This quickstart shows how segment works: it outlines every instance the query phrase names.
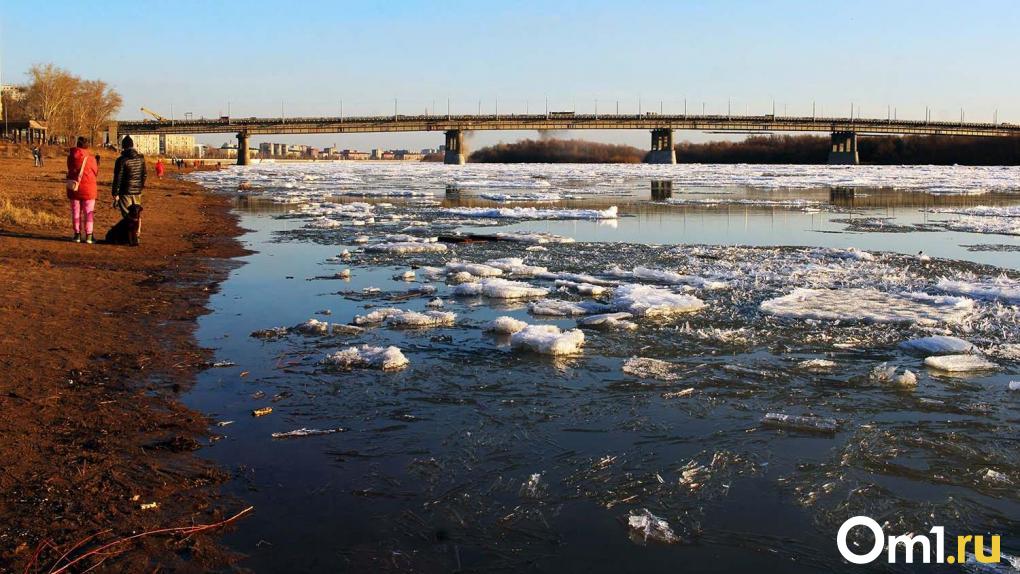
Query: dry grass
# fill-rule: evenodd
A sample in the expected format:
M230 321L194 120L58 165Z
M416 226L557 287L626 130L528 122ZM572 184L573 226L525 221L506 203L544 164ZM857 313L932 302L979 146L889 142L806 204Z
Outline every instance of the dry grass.
M10 198L0 194L0 225L23 226L50 226L64 224L65 220L52 212L33 209L16 205Z

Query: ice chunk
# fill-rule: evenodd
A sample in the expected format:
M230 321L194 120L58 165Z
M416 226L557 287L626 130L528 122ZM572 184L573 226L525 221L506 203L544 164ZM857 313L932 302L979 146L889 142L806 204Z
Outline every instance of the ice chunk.
M608 291L608 287L582 282L577 282L557 279L554 284L561 289L576 293L582 295L592 296L597 297Z
M456 285L459 284L470 283L474 282L477 278L471 274L465 271L460 271L455 273L454 273L447 278L449 282Z
M530 325L511 335L511 346L515 348L527 349L538 353L554 355L567 355L579 353L584 341L584 333L578 329L563 331L558 327L553 325Z
M976 308L974 300L964 297L934 296L923 293L887 293L868 288L824 289L796 288L791 294L763 301L759 307L762 312L786 318L857 321L880 323L907 323L930 324L941 322L958 323L969 317Z
M1010 381L1008 384L1008 389L1011 391L1020 391L1020 381Z
M330 329L330 324L313 318L305 322L297 325L293 328L296 332L307 335L325 335L329 333Z
M263 329L254 331L249 335L254 338L265 339L273 339L283 337L287 335L289 331L289 329L285 327L274 327L276 328Z
M453 290L454 295L463 296L470 296L483 295L487 297L499 299L512 299L535 298L543 297L548 294L548 289L532 286L526 283L496 278L489 278L476 282L459 284Z
M631 357L623 364L621 368L623 372L637 377L655 379L665 381L675 381L681 378L680 365L657 359L644 357Z
M900 347L909 350L922 352L930 355L941 354L949 354L972 353L977 352L977 348L971 343L965 340L955 337L949 336L938 335L908 340L900 344Z
M917 383L917 378L915 374L907 368L902 374L897 375L894 379L895 384L902 387L916 387Z
M652 541L667 544L673 544L681 542L681 538L675 534L668 522L656 516L645 508L632 511L628 517L628 526L631 532L630 538L636 543L643 544Z
M710 290L727 288L727 282L706 279L698 276L678 273L672 271L642 267L636 267L629 272L617 267L613 267L606 271L606 274L618 277L636 279L645 281L679 285L687 285Z
M496 237L501 240L534 244L561 243L575 243L574 239L570 237L548 233L518 231L516 232L505 232L497 233Z
M801 369L813 371L825 371L830 370L836 367L836 363L833 361L825 359L810 359L799 362L797 366Z
M979 356L971 354L959 354L957 355L945 355L928 357L924 360L924 364L929 367L940 370L950 372L960 372L996 369L997 365Z
M389 317L403 312L401 309L389 307L376 309L365 315L358 315L354 317L354 325L368 325L381 323Z
M638 316L657 317L697 311L705 307L705 303L696 297L684 294L677 294L662 288L644 285L632 284L619 286L614 293L612 304L618 310L628 312Z
M605 310L605 306L596 303L588 302L578 303L560 300L548 299L543 299L529 304L529 312L534 315L557 316L573 316L586 315L596 311L600 311Z
M441 308L444 306L444 302L441 298L437 297L428 302L425 306L432 308Z
M330 434L341 432L345 432L345 428L321 429L300 428L295 430L284 432L275 432L271 434L272 438L276 439L293 438L309 436L314 436Z
M817 417L819 416L801 416L778 413L767 413L763 418L762 422L765 426L786 429L819 432L834 433L839 428L836 419Z
M402 311L401 313L390 315L385 320L386 324L394 327L403 328L426 328L444 326L450 326L454 324L456 319L456 314L451 312L433 311L427 311L423 313L412 311Z
M533 266L525 264L522 258L510 257L495 259L487 261L485 264L499 269L506 273L520 277L530 277L543 274L548 273L548 268L539 266Z
M534 473L529 476L528 480L523 483L519 492L520 496L530 498L536 498L540 497L542 489L541 478L541 473Z
M526 322L507 316L501 316L491 321L484 326L483 330L505 335L511 335L520 331L529 326Z
M503 275L503 269L498 268L491 265L472 263L453 262L446 265L446 272L454 274L465 272L476 277L493 277Z
M541 209L530 207L511 207L495 208L467 207L447 208L440 211L447 214L470 217L487 218L534 219L548 219L552 220L569 219L616 219L619 211L615 205L602 210L584 209Z
M614 313L609 313L593 315L579 319L577 322L578 326L598 329L613 330L619 329L626 330L636 330L639 326L628 319L633 318L633 314L625 312L618 312Z
M363 345L350 347L326 356L322 362L331 366L343 368L374 368L386 371L398 370L407 366L409 362L400 349L394 346L384 347Z
M936 286L946 292L961 295L965 295L981 299L997 299L1013 304L1020 303L1020 281L1013 280L1003 275L996 278L981 279L973 278L966 280L952 280L944 278L940 279Z
M394 277L394 279L404 281L414 281L416 278L415 271L409 270L401 274Z
M413 242L386 242L368 245L364 248L366 251L377 252L385 252L398 254L421 253L438 253L447 252L447 244L439 243Z

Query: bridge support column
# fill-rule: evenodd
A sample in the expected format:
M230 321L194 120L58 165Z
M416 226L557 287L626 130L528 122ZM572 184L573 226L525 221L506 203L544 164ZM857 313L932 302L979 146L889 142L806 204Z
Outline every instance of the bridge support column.
M459 165L465 164L466 159L463 147L463 132L460 130L450 130L445 132L445 145L444 164Z
M646 157L646 163L653 164L676 164L676 156L673 144L673 133L671 129L665 128L659 128L651 130L651 150Z
M833 165L859 165L859 160L857 142L857 137L855 132L833 132L831 135L831 146L828 158L828 164Z
M237 165L242 166L250 165L249 147L248 140L248 134L244 132L241 132L236 135L238 141L237 160Z

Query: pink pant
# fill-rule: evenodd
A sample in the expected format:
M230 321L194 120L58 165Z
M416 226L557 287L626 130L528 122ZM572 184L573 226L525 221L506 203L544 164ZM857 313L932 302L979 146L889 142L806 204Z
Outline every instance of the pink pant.
M71 199L71 210L73 229L76 234L81 233L81 221L83 217L85 221L85 235L93 234L94 220L94 213L96 200L79 200Z

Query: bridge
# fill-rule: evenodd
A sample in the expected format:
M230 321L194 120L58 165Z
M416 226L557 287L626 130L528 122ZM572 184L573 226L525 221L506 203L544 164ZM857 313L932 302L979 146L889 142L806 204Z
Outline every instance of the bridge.
M496 130L523 130L642 129L651 131L651 151L646 159L650 163L676 163L673 138L674 130L695 130L719 133L762 134L777 132L826 132L831 134L830 164L858 164L857 137L876 135L909 135L995 137L1001 138L1020 137L1020 125L1004 123L942 122L914 120L820 117L791 117L768 115L667 115L650 113L631 115L576 114L572 112L550 112L545 114L437 115L403 115L352 117L236 118L140 121L120 121L110 126L111 141L119 141L116 134L188 134L235 133L238 140L238 165L249 163L248 140L250 136L276 134L330 134L396 132L445 132L445 164L464 164L463 133L469 131Z

